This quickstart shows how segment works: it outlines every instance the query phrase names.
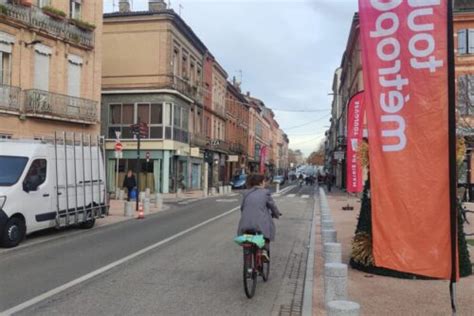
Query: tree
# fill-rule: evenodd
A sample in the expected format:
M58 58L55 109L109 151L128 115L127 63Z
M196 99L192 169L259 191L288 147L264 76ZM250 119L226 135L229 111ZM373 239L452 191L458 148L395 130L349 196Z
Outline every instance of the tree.
M317 149L310 154L307 160L308 165L309 164L316 165L324 165L325 160L325 156L324 145L320 145Z

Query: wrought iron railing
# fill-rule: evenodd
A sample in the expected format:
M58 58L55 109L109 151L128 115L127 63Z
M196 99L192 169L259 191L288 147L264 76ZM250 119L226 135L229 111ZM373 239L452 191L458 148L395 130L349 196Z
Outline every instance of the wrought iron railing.
M94 32L92 31L83 30L76 26L71 24L66 20L57 20L45 14L40 8L32 6L33 7L27 7L10 3L6 0L0 0L0 4L2 7L1 13L9 17L22 22L28 26L39 30L40 31L44 31L55 36L63 38L73 43L82 45L93 48L94 44Z
M190 81L176 76L172 76L172 88L201 104L202 104L203 100L203 93L202 88L199 84L195 83L192 84Z
M206 147L209 143L209 141L207 137L203 135L199 134L191 134L190 140L191 146L194 146L202 148Z
M0 84L0 110L2 110L18 112L20 111L21 99L21 89L18 87Z
M30 115L45 117L52 119L82 122L86 124L95 124L97 121L97 102L92 100L73 97L65 95L53 93L47 91L31 89L33 90L25 90L25 112Z
M231 143L230 146L230 151L236 154L243 154L244 152L244 148L242 144L238 143Z

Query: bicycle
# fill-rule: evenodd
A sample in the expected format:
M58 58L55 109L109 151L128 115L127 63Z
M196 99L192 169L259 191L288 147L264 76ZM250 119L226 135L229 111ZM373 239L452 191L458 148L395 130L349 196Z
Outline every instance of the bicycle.
M251 299L255 294L258 276L262 276L264 283L268 280L270 268L270 263L268 260L264 260L262 253L262 249L256 245L252 243L242 243L243 251L243 272L244 290L247 298ZM270 251L271 250L267 249L268 255L270 258Z

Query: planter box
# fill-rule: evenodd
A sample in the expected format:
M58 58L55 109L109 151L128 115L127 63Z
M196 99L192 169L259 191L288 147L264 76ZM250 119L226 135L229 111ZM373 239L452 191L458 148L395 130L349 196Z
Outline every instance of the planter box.
M62 21L66 18L64 17L48 11L47 10L43 10L43 13L49 16L54 19L60 21Z

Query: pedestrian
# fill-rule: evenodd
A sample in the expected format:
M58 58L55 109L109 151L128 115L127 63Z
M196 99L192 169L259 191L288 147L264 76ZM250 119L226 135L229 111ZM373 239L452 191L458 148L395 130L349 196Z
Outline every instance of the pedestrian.
M328 192L331 192L332 184L332 175L329 173L327 173L326 178L326 183Z
M127 189L127 201L130 201L131 193L132 191L136 186L137 185L135 177L133 174L132 170L129 170L127 173L126 177L124 179L123 183L123 187Z
M274 201L269 190L265 188L266 185L265 176L261 174L255 174L248 177L247 183L247 187L252 188L244 195L241 206L241 217L239 222L237 234L242 235L248 233L256 234L259 233L263 234L266 242L262 254L266 260L270 260L268 254L270 241L274 241L276 229L273 218L279 218L281 214Z

